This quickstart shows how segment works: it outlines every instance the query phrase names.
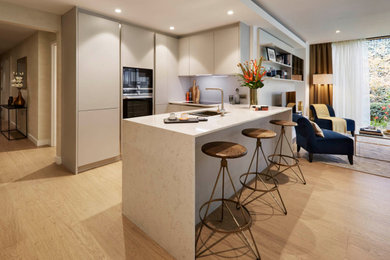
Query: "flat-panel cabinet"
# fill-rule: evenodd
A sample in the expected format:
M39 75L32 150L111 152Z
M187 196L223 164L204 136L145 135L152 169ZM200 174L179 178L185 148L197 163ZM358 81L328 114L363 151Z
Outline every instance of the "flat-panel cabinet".
M230 75L235 74L239 72L238 63L249 59L250 53L249 40L250 42L250 33L249 26L242 23L239 23L234 25L208 32L185 37L179 40L179 76L189 76L209 74Z
M198 34L190 37L190 75L214 74L214 32L208 32L206 33Z
M165 113L169 101L178 100L185 100L185 93L188 89L191 83L185 78L178 78L179 64L179 40L176 38L160 34L156 34L155 43L155 113Z
M118 159L120 154L119 148L120 144L120 30L119 23L74 8L62 17L62 52L66 54L62 56L62 70L66 72L62 78L62 108L64 112L62 118L62 148L61 155L64 166L75 173Z
M78 149L78 163L79 167L114 157L119 156L120 152L119 137L120 113L118 108L114 109L96 110L79 112L78 126L78 136L79 140Z
M240 31L238 26L221 29L214 32L214 53L215 63L214 74L230 74L239 72L237 65L240 61L240 36L239 38Z
M79 111L112 108L118 108L119 97L120 93L119 88L119 76L120 46L120 29L118 23L103 18L81 13L79 13L78 53L79 67L78 66L79 102Z
M122 25L121 44L122 47L121 50L122 66L139 68L154 69L154 32L149 31L144 29L133 26L127 25Z
M179 38L179 75L182 76L186 76L190 75L190 39L189 37Z

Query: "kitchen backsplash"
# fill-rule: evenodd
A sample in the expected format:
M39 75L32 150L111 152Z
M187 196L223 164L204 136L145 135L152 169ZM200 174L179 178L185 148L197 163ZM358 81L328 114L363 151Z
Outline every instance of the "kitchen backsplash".
M224 102L227 103L229 102L229 95L233 95L236 93L235 89L239 87L240 94L246 94L247 89L240 86L237 76L197 76L191 78L191 84L195 78L201 92L200 97L201 102L213 102L220 103L221 99L220 93L219 91L205 90L207 88L222 88L224 92ZM246 99L241 99L241 103L246 103Z

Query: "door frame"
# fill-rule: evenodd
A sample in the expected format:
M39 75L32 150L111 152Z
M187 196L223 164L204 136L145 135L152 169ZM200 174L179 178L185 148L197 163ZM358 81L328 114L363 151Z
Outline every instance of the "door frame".
M56 146L57 134L57 128L56 130L57 124L57 42L55 42L51 44L51 141L50 145L53 147Z

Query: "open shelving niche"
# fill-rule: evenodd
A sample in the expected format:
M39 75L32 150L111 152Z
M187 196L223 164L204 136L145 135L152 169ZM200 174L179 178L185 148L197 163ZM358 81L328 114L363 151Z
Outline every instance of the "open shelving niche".
M266 70L271 69L286 71L287 73L286 78L264 77L264 81L271 80L298 83L303 83L303 76L304 61L300 58L281 48L273 44L265 44L260 46L260 56L264 56L263 65ZM268 55L267 54L267 48L273 48L276 55L287 55L287 60L285 63L273 61L267 59ZM296 79L296 77L300 77L302 80Z

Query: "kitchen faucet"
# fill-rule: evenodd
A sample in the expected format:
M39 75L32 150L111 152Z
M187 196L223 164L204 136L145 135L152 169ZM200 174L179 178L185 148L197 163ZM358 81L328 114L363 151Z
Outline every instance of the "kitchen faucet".
M225 112L224 105L224 96L223 89L221 88L206 88L206 90L216 90L221 91L221 111L220 109L221 116L224 116Z

